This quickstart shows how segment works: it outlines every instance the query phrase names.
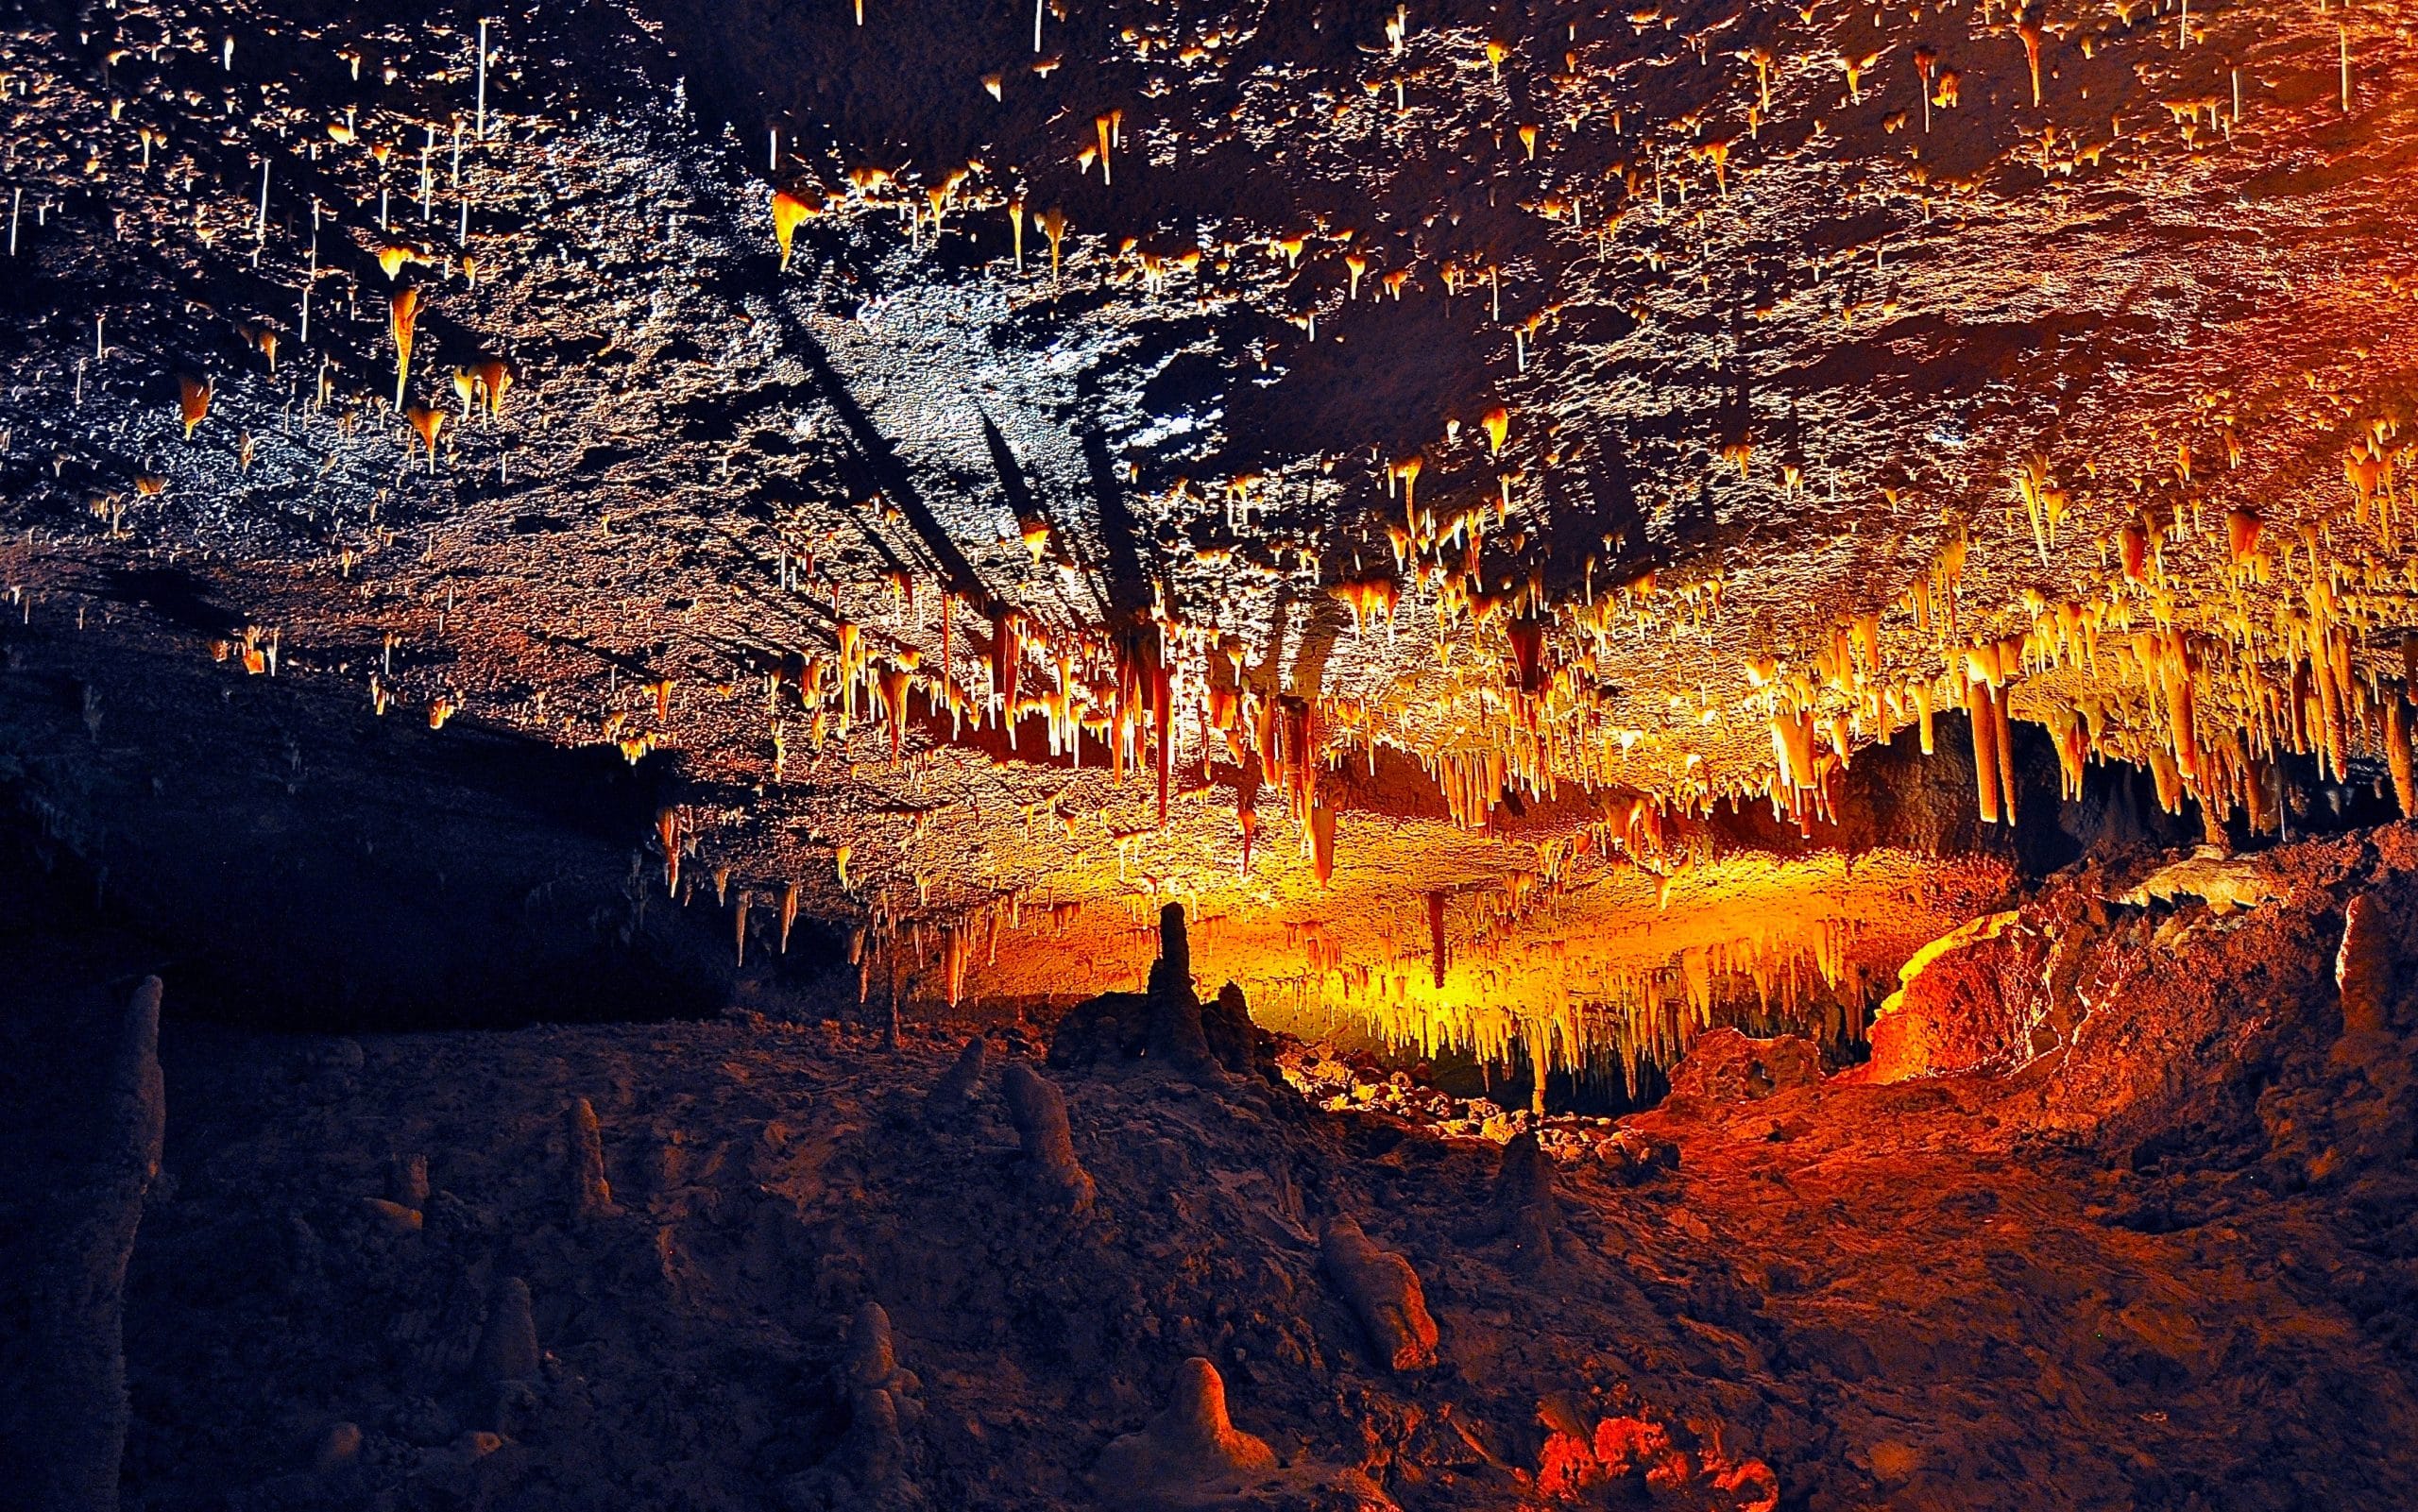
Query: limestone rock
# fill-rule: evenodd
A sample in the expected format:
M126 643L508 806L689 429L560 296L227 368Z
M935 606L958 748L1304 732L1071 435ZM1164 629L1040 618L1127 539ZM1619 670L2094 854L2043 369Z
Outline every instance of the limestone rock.
M2262 864L2253 859L2228 858L2213 847L2202 846L2190 857L2160 867L2118 900L2137 907L2189 895L2205 901L2215 913L2223 914L2239 908L2250 908L2282 897L2287 890Z
M0 1409L0 1423L40 1447L33 1484L11 1487L8 1494L31 1507L71 1512L116 1512L122 1454L129 1420L122 1347L125 1281L146 1195L159 1173L164 1131L163 1083L156 1053L162 983L154 976L141 983L128 1003L115 1046L96 1145L87 1168L54 1195L55 1215L44 1227L36 1271L21 1283L34 1300L30 1356L38 1386L31 1401Z
M323 1473L344 1469L357 1462L363 1447L363 1432L357 1424L348 1421L339 1421L330 1426L320 1439L314 1457L315 1468Z
M1222 1497L1234 1497L1272 1477L1278 1470L1277 1456L1264 1440L1235 1429L1229 1419L1223 1380L1209 1360L1195 1356L1184 1361L1166 1408L1144 1429L1114 1440L1101 1454L1094 1475L1104 1494L1118 1505L1138 1508L1201 1505Z
M539 1370L539 1355L531 1294L525 1280L513 1276L499 1283L490 1294L486 1319L480 1335L474 1366L481 1382L490 1385L536 1379Z
M1106 1064L1113 1065L1143 1057L1147 1048L1151 1000L1144 994L1108 993L1084 1001L1066 1012L1050 1036L1047 1063L1054 1070L1072 1070Z
M1018 1130L1025 1159L1027 1178L1047 1204L1078 1215L1090 1210L1096 1195L1093 1181L1076 1159L1063 1095L1057 1086L1021 1061L1010 1062L1002 1079L1012 1119Z
M1785 1088L1816 1084L1821 1077L1819 1051L1810 1040L1787 1036L1758 1041L1728 1027L1700 1034L1687 1054L1669 1071L1670 1089L1675 1096L1696 1096L1720 1104L1762 1098Z
M159 1174L164 1137L164 1083L157 1054L162 983L157 976L145 978L130 999L118 1049L112 1082L109 1127L124 1139L124 1158L145 1188Z
M987 1062L987 1042L983 1035L976 1034L969 1039L953 1064L931 1088L925 1101L925 1117L931 1122L947 1122L962 1117L979 1093Z
M1321 1260L1327 1274L1355 1316L1377 1359L1396 1372L1423 1368L1436 1363L1439 1333L1424 1303L1423 1291L1415 1270L1405 1256L1380 1249L1351 1216L1337 1215L1327 1222L1321 1233Z
M1222 987L1215 1000L1201 1010L1202 1028L1210 1052L1226 1070L1239 1077L1251 1077L1257 1072L1257 1030L1251 1018L1242 988L1230 981Z
M1539 1266L1550 1259L1558 1221L1554 1172L1535 1131L1524 1130L1507 1143L1493 1193L1493 1207L1500 1219L1499 1233L1510 1246L1514 1266L1524 1269Z
M570 1172L571 1215L575 1221L587 1222L609 1215L615 1211L611 1190L606 1178L598 1120L588 1098L574 1098L566 1115Z
M2345 1048L2380 1037L2389 1026L2401 949L2394 926L2383 903L2374 893L2363 892L2352 898L2345 909L2343 932L2333 966L2341 1001Z
M1680 1146L1669 1137L1635 1129L1622 1129L1594 1147L1595 1158L1613 1180L1633 1186L1679 1168Z
M424 1208L428 1200L430 1190L427 1158L422 1153L396 1157L391 1169L392 1200L402 1206L417 1210Z

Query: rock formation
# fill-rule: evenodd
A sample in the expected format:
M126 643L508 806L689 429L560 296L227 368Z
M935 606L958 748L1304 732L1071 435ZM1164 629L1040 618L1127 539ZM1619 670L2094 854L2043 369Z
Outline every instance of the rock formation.
M1339 1215L1329 1219L1321 1231L1321 1258L1326 1273L1360 1326L1374 1358L1395 1372L1416 1370L1436 1363L1439 1334L1427 1309L1419 1278L1406 1258L1375 1246L1354 1218Z
M2346 1059L2371 1053L2387 1027L2393 1009L2397 972L2405 946L2382 897L2364 891L2351 898L2344 910L2343 930L2333 968L2341 1008L2344 1043L2341 1052Z
M979 1033L970 1036L948 1071L934 1083L925 1099L924 1113L927 1121L942 1125L963 1117L980 1093L987 1061L987 1040Z
M1502 1236L1516 1268L1534 1269L1552 1258L1558 1219L1554 1169L1533 1130L1514 1134L1505 1146L1490 1204Z
M1030 1188L1046 1205L1077 1216L1091 1210L1095 1195L1094 1182L1076 1158L1063 1093L1054 1083L1021 1061L1010 1062L1003 1075L1003 1087L1013 1121L1021 1138L1025 1177Z
M506 1277L498 1282L489 1294L485 1319L481 1331L473 1369L482 1383L490 1386L536 1379L541 1364L531 1293L527 1283L519 1277Z
M1183 1361L1166 1408L1143 1429L1115 1440L1102 1452L1093 1477L1105 1498L1116 1505L1138 1509L1203 1506L1238 1496L1272 1477L1278 1469L1278 1458L1264 1440L1234 1428L1228 1414L1224 1382L1211 1361L1196 1356Z
M1226 1070L1236 1077L1252 1078L1262 1074L1259 1051L1260 1033L1251 1019L1243 990L1231 980L1221 987L1215 1000L1201 1010L1203 1030L1210 1051Z
M1170 1070L1199 1079L1220 1079L1220 1063L1213 1054L1204 1029L1202 1010L1193 984L1183 905L1171 902L1160 909L1160 952L1149 977L1146 1053Z
M931 1504L913 1474L913 1452L907 1435L923 1414L918 1377L896 1365L890 1316L870 1299L861 1304L850 1323L845 1351L836 1374L848 1417L845 1432L824 1463L792 1481L787 1489L791 1504L851 1512L916 1512Z
M1733 1028L1722 1028L1701 1034L1690 1051L1668 1074L1672 1095L1723 1103L1760 1099L1784 1088L1813 1085L1821 1076L1819 1050L1811 1041L1795 1037L1755 1040Z
M123 1338L126 1279L146 1196L160 1172L165 1128L164 1084L157 1054L162 983L153 976L137 986L120 1021L98 1109L90 1115L93 1136L78 1169L60 1172L35 1234L35 1266L25 1303L30 1310L24 1385L0 1413L0 1424L13 1441L0 1462L21 1461L16 1493L33 1512L114 1512L119 1504L120 1468L129 1424Z
M615 1211L611 1189L606 1176L599 1122L590 1102L583 1096L572 1100L565 1115L570 1210L573 1222L587 1223L609 1215Z

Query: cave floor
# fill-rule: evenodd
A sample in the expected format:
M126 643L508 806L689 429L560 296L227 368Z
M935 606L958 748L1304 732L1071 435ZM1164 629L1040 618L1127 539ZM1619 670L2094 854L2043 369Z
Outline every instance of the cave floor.
M1628 1186L1592 1161L1560 1168L1553 1256L1527 1266L1490 1232L1498 1146L1437 1137L1380 1116L1315 1113L1277 1085L1202 1087L1154 1070L1063 1073L1076 1150L1099 1192L1088 1217L1047 1213L1018 1183L1015 1139L994 1086L963 1119L927 1120L923 1102L962 1036L911 1025L894 1049L869 1028L734 1020L336 1039L173 1026L166 1043L173 1192L146 1213L128 1289L128 1506L412 1505L749 1507L808 1504L847 1411L831 1380L847 1317L868 1297L885 1304L924 1409L908 1431L911 1483L936 1506L1084 1506L1119 1491L1086 1481L1100 1448L1154 1413L1181 1360L1202 1354L1224 1372L1235 1419L1293 1461L1359 1469L1401 1506L1753 1505L1752 1493L1609 1477L1582 1447L1589 1424L1631 1415L1772 1470L1787 1507L2318 1506L2411 1484L2409 1363L2385 1321L2358 1322L2345 1193L2285 1190L2255 1161L2173 1159L2114 1170L2026 1122L2027 1085L1982 1076L1881 1088L1824 1083L1729 1106L1684 1100L1633 1121L1679 1143L1679 1170ZM1318 1219L1340 1211L1412 1262L1442 1333L1441 1364L1405 1376L1380 1368L1320 1274ZM471 1368L487 1296L507 1274L529 1282L545 1364L535 1385L482 1389ZM569 1219L565 1109L584 1096L599 1118L616 1212L582 1225ZM425 1224L407 1232L364 1199L392 1197L398 1158L427 1156ZM310 1471L314 1448L339 1419L366 1431L355 1465L333 1479ZM1010 1028L994 1050L1034 1047Z

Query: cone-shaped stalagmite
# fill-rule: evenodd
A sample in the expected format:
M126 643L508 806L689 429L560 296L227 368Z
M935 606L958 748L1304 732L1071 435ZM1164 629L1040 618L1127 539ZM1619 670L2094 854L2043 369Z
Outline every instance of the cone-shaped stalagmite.
M1148 1055L1166 1065L1188 1074L1215 1074L1218 1063L1211 1052L1204 1029L1202 1011L1192 984L1183 905L1172 902L1162 908L1160 927L1161 954L1152 966L1149 980Z
M1243 990L1231 980L1221 988L1214 1003L1201 1009L1202 1028L1211 1052L1228 1071L1237 1076L1250 1076L1255 1071L1255 1035Z
M33 1389L0 1396L0 1472L8 1475L8 1504L77 1512L116 1512L122 1453L129 1419L122 1343L125 1280L146 1193L160 1167L164 1128L163 1089L156 1052L162 982L150 977L136 990L124 1016L97 1125L98 1139L73 1178L60 1182L33 1225L32 1273L17 1278L22 1293L37 1300L22 1340L26 1357L10 1366Z
M574 1099L567 1113L566 1122L571 1213L576 1221L589 1221L614 1213L613 1198L605 1173L599 1124L590 1102L585 1097Z
M1399 1372L1434 1365L1439 1333L1427 1309L1417 1274L1404 1256L1382 1249L1371 1241L1354 1219L1340 1215L1329 1220L1321 1232L1321 1261L1327 1275L1358 1321L1376 1358L1388 1368Z
M968 1111L980 1087L987 1058L987 1042L981 1034L976 1034L969 1039L950 1069L934 1084L927 1097L925 1110L927 1118L936 1122L951 1121L961 1117Z
M2418 817L2418 771L2413 771L2413 757L2407 701L2404 695L2397 691L2388 693L2385 700L2385 739L2387 761L2400 812L2404 818Z
M499 1281L489 1297L486 1320L480 1336L474 1366L480 1380L490 1385L536 1379L540 1365L531 1293L526 1282L517 1276Z
M2368 1043L2378 1039L2387 1028L2400 954L2394 922L2375 893L2363 892L2352 898L2345 909L2343 932L2334 966L2341 1004L2344 1045L2337 1049L2337 1059L2348 1059L2364 1052Z
M1003 1084L1013 1121L1019 1132L1026 1164L1026 1178L1048 1205L1078 1215L1088 1211L1094 1202L1095 1185L1075 1157L1063 1094L1056 1085L1022 1062L1011 1062L1004 1074Z
M1194 1356L1183 1363L1166 1408L1144 1429L1113 1441L1102 1453L1095 1474L1098 1484L1122 1504L1140 1505L1200 1498L1223 1490L1236 1491L1273 1473L1278 1464L1267 1442L1235 1429L1229 1419L1223 1381L1211 1361Z
M846 1495L834 1504L902 1512L927 1504L911 1475L911 1458L904 1430L920 1416L920 1380L896 1363L892 1322L884 1307L868 1298L851 1319L842 1384L849 1407L849 1427L827 1467L847 1482Z
M1499 1216L1501 1236L1510 1246L1515 1265L1526 1268L1541 1265L1551 1257L1556 1219L1555 1180L1552 1166L1534 1131L1522 1131L1506 1144L1492 1202Z

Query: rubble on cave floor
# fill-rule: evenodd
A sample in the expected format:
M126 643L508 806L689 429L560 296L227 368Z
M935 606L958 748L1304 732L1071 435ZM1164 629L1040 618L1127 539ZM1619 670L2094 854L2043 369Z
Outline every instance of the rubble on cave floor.
M2379 921L2410 919L2418 847L2397 827L2267 855L2277 901L2179 931L2165 927L2204 904L2125 906L2116 876L2058 878L1986 949L2088 954L2085 1011L2049 1053L1904 1082L1674 1072L1683 1091L1614 1131L1677 1157L1640 1179L1598 1160L1547 1161L1533 1128L1500 1147L1376 1112L1328 1113L1290 1087L1264 1036L1238 1067L1219 1059L1188 984L1118 997L1140 1029L1060 1055L1103 1015L990 1030L979 1057L948 1028L728 1020L353 1039L260 1036L172 1023L163 1045L170 1136L128 1284L128 1506L2297 1506L2357 1504L2411 1477L2409 1289L2418 1266L2407 1162L2411 961ZM1112 1444L1203 1421L1201 1369L1222 1385L1229 1429L1267 1448L1232 1485ZM1023 1141L1002 1086L1013 1077L1048 1087L1064 1112L1063 1151ZM2334 975L2346 902L2370 916L2352 977L2372 1003L2346 1043ZM1708 1035L1707 1060L1786 1065L1786 1045ZM1139 1454L1167 1485L1100 1478ZM1063 1201L1062 1156L1090 1182L1087 1205Z

